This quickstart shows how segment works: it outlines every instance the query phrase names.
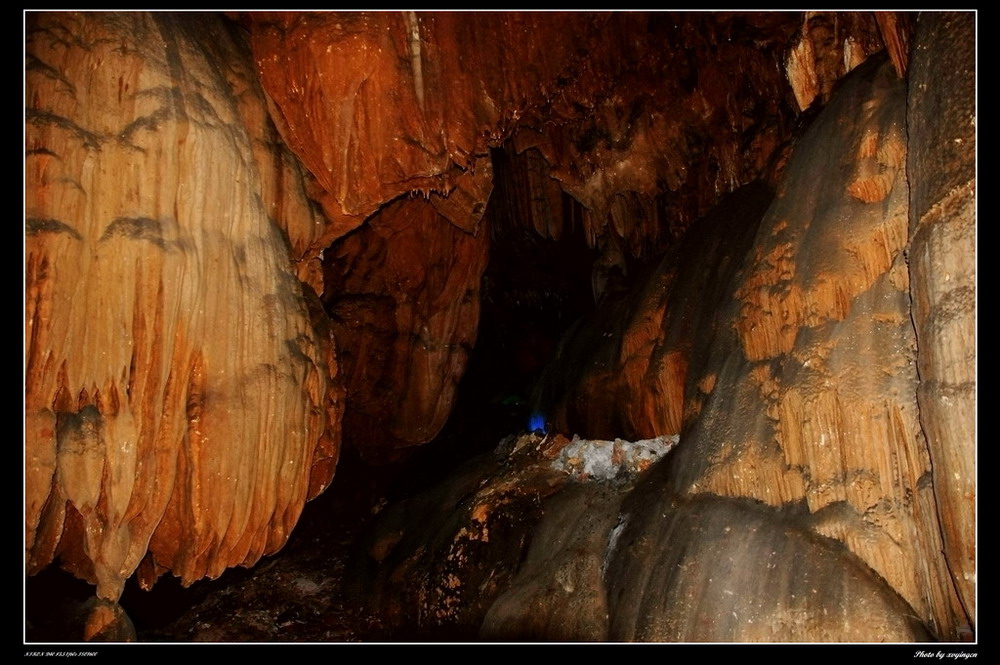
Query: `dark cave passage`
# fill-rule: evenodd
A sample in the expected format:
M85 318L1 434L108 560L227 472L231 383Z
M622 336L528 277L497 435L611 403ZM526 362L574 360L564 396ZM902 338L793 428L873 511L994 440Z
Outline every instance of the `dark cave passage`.
M556 200L559 206L538 213L558 218L543 225L563 229L556 238L541 236L529 221L524 202L532 197L522 159L512 159L508 150L496 149L493 153L494 189L483 219L490 233L489 259L481 281L481 306L477 337L451 413L441 432L431 441L414 450L411 462L414 467L400 473L406 488L425 487L444 478L455 467L474 456L495 448L503 437L535 428L530 424L533 414L545 418L544 410L537 408L537 388L544 369L557 351L560 340L571 326L597 309L592 275L601 251L588 246L580 220L583 213L581 205L563 192Z

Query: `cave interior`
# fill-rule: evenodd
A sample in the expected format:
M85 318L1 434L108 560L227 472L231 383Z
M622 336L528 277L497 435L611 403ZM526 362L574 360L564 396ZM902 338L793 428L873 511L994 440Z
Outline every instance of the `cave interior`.
M538 642L976 642L976 12L40 12L25 13L25 642Z

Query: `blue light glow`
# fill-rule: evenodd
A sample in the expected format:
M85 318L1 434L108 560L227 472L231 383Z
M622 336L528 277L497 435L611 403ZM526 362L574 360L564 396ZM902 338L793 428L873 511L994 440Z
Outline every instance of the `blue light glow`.
M544 415L538 412L534 412L530 415L528 428L530 432L540 431L544 433L546 432L546 424Z

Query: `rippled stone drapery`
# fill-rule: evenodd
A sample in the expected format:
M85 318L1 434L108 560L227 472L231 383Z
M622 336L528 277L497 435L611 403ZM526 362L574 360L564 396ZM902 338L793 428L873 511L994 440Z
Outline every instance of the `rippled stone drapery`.
M283 546L306 500L330 483L339 448L339 410L333 342L320 323L314 326L303 288L292 271L287 240L272 218L309 208L294 184L297 168L274 149L263 100L239 36L219 17L192 15L56 13L28 16L26 114L26 543L28 572L38 571L57 556L72 573L96 584L99 595L114 601L136 568L147 585L168 569L187 583L237 564L248 565ZM308 217L284 218L285 225L311 222Z

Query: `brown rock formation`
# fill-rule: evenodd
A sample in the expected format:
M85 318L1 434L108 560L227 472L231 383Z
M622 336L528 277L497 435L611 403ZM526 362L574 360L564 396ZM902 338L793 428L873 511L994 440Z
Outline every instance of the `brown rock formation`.
M622 492L597 483L569 485L544 502L542 519L533 533L530 546L518 571L505 592L497 597L482 620L480 635L486 639L525 641L549 640L570 642L607 640L609 619L607 593L603 579L609 536L615 526Z
M668 204L676 225L688 224L713 205L718 195L763 173L790 120L790 107L783 102L788 89L779 65L786 40L800 26L794 14L492 13L400 12L396 13L263 13L246 15L262 82L271 99L282 136L314 175L321 191L316 193L333 224L324 237L328 241L356 227L382 205L407 192L424 191L452 223L471 230L470 217L480 218L488 193L488 149L513 136L517 152L536 147L551 167L553 177L590 210L591 236L602 235L621 194L636 193L651 210L653 197L664 190L684 192ZM662 233L654 219L625 215L614 215L618 233L642 246ZM854 34L845 26L837 38Z
M950 570L970 622L975 618L976 432L976 298L975 275L976 252L975 205L975 17L971 14L929 14L921 17L913 59L908 120L911 138L907 165L910 175L910 231L912 239L909 251L913 316L917 334L920 420L933 463L933 486Z
M353 566L359 572L355 583L365 594L369 609L380 614L394 640L419 637L448 639L464 631L477 630L495 597L507 587L525 553L530 532L543 515L538 509L543 499L556 491L564 478L549 468L528 463L511 467L490 456L481 456L456 469L446 482L386 510L364 544L364 554Z
M358 293L354 285L341 295L339 282L319 284L314 263L330 242L352 231L397 197L422 193L445 221L476 236L492 189L491 149L511 138L511 158L530 175L505 203L517 202L515 221L557 239L565 222L560 198L565 191L584 205L581 223L590 246L598 246L608 267L620 262L623 252L638 256L662 249L724 193L773 170L776 151L790 127L792 110L781 65L784 45L801 25L793 14L489 13L338 13L258 13L245 15L261 79L282 137L311 172L309 193L319 201L330 221L325 230L291 234L304 279L334 302ZM416 373L401 340L427 337L403 317L393 323L393 353L378 352L380 369L364 369L365 359L348 363L349 431L365 412L365 424L349 439L370 450L425 443L438 431L451 405L452 392L423 392L457 382L465 363L452 354L435 354ZM873 16L849 14L844 20L813 18L812 24L833 25L832 36L813 48L827 60L840 62L844 43L856 44L855 64L881 46ZM458 347L474 340L475 319L454 323L476 309L439 298L435 308L449 319L454 338L435 337L439 343ZM354 359L367 355L364 333L349 317L338 324L343 352ZM396 300L390 276L376 277L379 267L361 265L375 256L351 258L352 270L370 275L386 289L381 295L365 284L367 296ZM439 258L419 252L410 258L395 248L394 265L416 262L428 269ZM414 385L376 386L368 380L375 376L407 382L413 376ZM379 423L390 403L410 414ZM352 240L333 252L342 259L364 243ZM846 70L834 67L823 74L827 89ZM603 276L595 275L596 290L603 292ZM403 403L388 397L387 392L405 396Z
M683 496L746 497L776 508L802 507L804 525L815 533L839 541L889 584L938 635L955 637L961 618L940 552L940 535L929 478L931 461L918 419L914 337L909 315L908 276L902 252L907 243L908 195L905 180L905 88L887 63L878 68L872 62L857 71L843 86L794 151L776 200L762 222L755 244L732 287L733 302L718 309L717 335L700 335L691 355L708 359L703 369L689 378L682 444L660 482ZM655 612L641 624L619 626L625 639L646 639L660 631ZM637 519L674 511L668 498L651 499L636 510ZM634 552L622 564L624 570L653 565ZM784 545L763 545L759 557ZM654 602L632 597L625 604ZM625 587L637 580L626 574Z
M609 638L618 641L750 642L884 642L927 641L930 635L904 602L878 575L834 542L802 530L793 516L771 511L754 502L720 498L706 492L682 501L655 501L655 509L630 514L620 540L619 553L607 581L611 606ZM640 493L638 500L649 499L649 494Z
M484 228L475 236L446 222L431 203L419 198L397 200L370 220L362 229L342 239L326 251L326 304L341 351L347 392L345 423L352 444L370 454L423 443L436 436L450 413L455 391L476 336L479 308L479 282L486 264L489 236Z
M609 534L617 521L619 503L645 464L625 454L609 452L618 442L607 441L603 458L598 444L590 447L564 437L527 434L504 440L495 452L472 459L444 482L387 510L367 539L357 585L371 590L369 603L384 617L391 638L405 638L414 635L447 637L479 633L483 638L506 640L604 640L608 633L608 603L603 580ZM586 482L582 458L595 451L605 482Z
M816 100L823 105L829 100L837 81L867 59L870 55L883 49L883 43L891 43L894 62L905 58L905 47L902 41L905 32L899 27L904 21L894 12L871 13L810 11L803 14L801 26L793 47L789 50L785 65L786 73L800 110L808 109ZM897 66L897 73L905 73L905 65Z
M754 240L760 219L773 196L766 186L756 183L729 196L702 221L693 225L677 249L669 253L642 288L618 302L610 302L577 328L577 334L570 335L547 370L537 399L537 407L549 417L556 429L597 438L623 437L637 439L680 433L684 414L684 395L690 362L700 365L705 361L691 352L698 342L715 338L715 308L725 302L732 276ZM705 378L703 389L710 391L711 376Z
M187 583L237 564L250 564L283 545L307 498L324 489L332 475L339 446L339 417L334 388L336 367L330 338L312 325L303 289L291 270L287 241L268 217L305 206L294 185L282 189L272 164L259 169L253 158L255 143L274 140L258 133L266 127L261 93L249 71L246 49L223 21L207 16L66 13L29 16L27 41L26 468L26 547L29 573L58 557L71 572L96 584L100 596L114 601L137 566L146 585L168 569Z

